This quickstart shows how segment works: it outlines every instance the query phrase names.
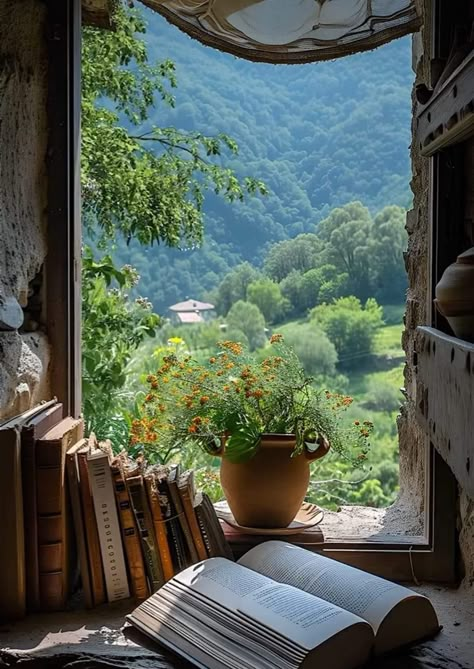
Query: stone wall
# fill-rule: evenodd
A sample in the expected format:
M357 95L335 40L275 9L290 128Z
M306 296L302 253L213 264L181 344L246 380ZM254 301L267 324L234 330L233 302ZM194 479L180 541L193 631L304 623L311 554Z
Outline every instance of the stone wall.
M45 47L45 6L40 0L1 0L0 5L0 276L0 419L14 414L45 397L48 392L49 349L46 336L42 330L41 315L42 282L40 273L46 254L45 227L46 223L47 77L47 59ZM26 318L20 306L26 309Z
M423 510L424 480L424 463L427 444L427 438L418 425L415 413L416 385L414 354L415 330L418 325L430 324L429 283L429 159L420 157L417 146L414 141L411 148L412 166L412 179L411 186L414 198L413 209L408 212L406 226L409 237L406 258L406 265L409 281L403 345L407 358L405 370L405 386L407 393L407 400L398 424L400 440L400 505L419 512ZM460 547L461 570L465 573L464 586L469 587L474 585L474 503L461 488L459 494L458 523ZM413 66L416 76L416 84L429 84L430 61L426 54L430 53L428 45L431 37L428 28L431 24L430 7L432 3L427 0L417 0L419 11L424 12L424 29L413 38ZM413 114L417 112L417 101L413 97Z

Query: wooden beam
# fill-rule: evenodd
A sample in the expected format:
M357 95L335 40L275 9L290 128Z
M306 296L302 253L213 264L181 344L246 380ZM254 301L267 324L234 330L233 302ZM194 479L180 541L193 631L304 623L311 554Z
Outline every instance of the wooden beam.
M416 139L422 156L430 156L441 149L463 141L474 134L474 51L471 52L432 96L429 102L422 110L417 119Z
M77 417L81 409L80 382L80 247L81 241L80 194L80 70L81 0L47 0L48 16L48 118L49 126L47 170L48 174L47 241L46 277L47 329L52 351L51 391L63 404L66 412Z
M103 29L111 30L113 26L112 24L113 0L82 0L82 24L86 26L91 26Z
M434 446L455 475L458 482L470 497L474 499L474 344L468 343L428 327L418 327L416 344L417 348L417 416Z

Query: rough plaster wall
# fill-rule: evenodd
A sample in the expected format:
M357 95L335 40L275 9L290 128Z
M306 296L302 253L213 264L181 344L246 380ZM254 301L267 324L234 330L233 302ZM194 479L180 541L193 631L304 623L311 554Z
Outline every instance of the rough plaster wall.
M419 156L414 144L411 149L412 165L412 176L411 187L413 194L413 209L408 212L406 224L408 235L408 244L405 263L409 281L405 319L405 329L402 339L403 347L406 353L407 363L404 371L405 387L407 394L407 399L398 421L400 448L400 497L398 506L407 508L420 520L424 505L424 483L425 477L426 437L419 427L415 415L416 383L413 364L414 350L414 338L416 327L427 323L428 261L428 162ZM427 38L423 30L413 38L413 65L417 84L424 79L423 41ZM413 111L416 112L416 102L413 94Z
M46 193L46 168L47 116L46 112L47 60L44 43L45 23L45 5L39 0L1 0L0 5L0 270L0 307L3 297L13 297L24 303L29 283L38 272L46 256L45 225ZM49 351L45 335L21 335L17 332L0 331L0 418L10 415L47 394L47 374Z
M414 366L414 348L415 330L418 325L425 325L430 322L428 299L429 291L429 160L420 157L415 142L411 150L413 176L411 186L414 197L413 209L408 213L406 226L409 237L406 264L409 281L409 287L407 296L406 325L402 341L407 357L407 363L405 369L405 387L407 391L407 401L399 421L400 451L400 478L401 482L400 505L421 510L423 506L424 474L424 461L426 449L426 437L419 427L415 415L416 382ZM465 492L460 488L459 495L459 515L458 524L462 565L465 573L464 586L469 588L474 587L474 500L469 499ZM413 39L413 65L416 75L416 84L429 83L429 59L423 55L429 53L428 42L430 36L427 30L423 30ZM431 18L428 14L431 3L417 0L419 11L424 14L424 26L431 26ZM415 100L413 100L414 115L417 110Z

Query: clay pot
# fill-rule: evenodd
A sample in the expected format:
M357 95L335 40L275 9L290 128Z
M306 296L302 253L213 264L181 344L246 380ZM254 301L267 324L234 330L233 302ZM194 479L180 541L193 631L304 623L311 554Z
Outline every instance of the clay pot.
M457 257L456 262L448 266L436 287L436 297L434 301L438 310L447 320L456 336L467 341L474 342L474 246Z
M269 528L283 528L288 526L295 517L300 508L306 494L310 476L309 463L324 456L329 450L329 442L321 439L315 451L304 450L299 456L291 457L295 444L295 435L273 434L263 434L257 453L249 461L242 463L232 463L225 458L225 450L222 459L220 472L221 484L233 516L240 525L248 527Z

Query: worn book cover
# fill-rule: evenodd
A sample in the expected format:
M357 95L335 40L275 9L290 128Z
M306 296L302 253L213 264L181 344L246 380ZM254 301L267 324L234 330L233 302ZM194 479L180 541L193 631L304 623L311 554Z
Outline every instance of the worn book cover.
M182 503L183 509L187 519L197 553L198 560L202 560L208 557L205 545L197 519L194 507L196 493L194 485L194 474L193 470L188 470L179 476L177 484Z
M188 564L194 564L200 560L184 508L182 498L178 486L178 480L181 473L180 464L171 467L167 478L169 491L174 509L174 512L181 527L182 533L185 540L185 546L188 557Z
M83 436L83 420L67 417L48 431L36 444L36 463L38 534L38 548L40 609L44 611L60 610L64 609L71 589L74 567L73 535L66 478L66 451Z
M90 484L87 463L87 456L90 450L95 447L95 439L92 434L86 445L82 448L78 449L76 455L79 474L79 482L80 494L88 556L88 560L92 595L94 606L102 605L106 600L105 584L100 550L98 533Z
M63 406L54 400L45 405L43 410L37 415L26 421L21 431L21 457L24 519L25 553L26 602L27 610L31 612L39 610L40 605L39 582L38 545L38 517L36 499L37 492L36 479L36 445L38 440L63 419Z
M87 454L87 464L99 540L107 597L109 602L127 598L130 596L121 532L115 499L114 487L110 465L109 454L100 448L95 448Z
M154 525L156 539L162 565L163 569L163 576L165 581L169 580L174 574L174 568L168 538L167 523L162 514L159 497L159 494L155 478L155 473L152 471L146 473L144 480Z
M126 477L126 484L129 491L132 507L140 536L150 591L155 592L164 582L164 577L159 553L155 536L152 517L147 498L142 475Z
M115 496L119 513L119 518L130 579L130 583L132 594L136 599L141 600L146 598L149 594L140 538L138 529L131 505L130 496L125 481L120 457L115 457L111 463L111 469L114 485Z

